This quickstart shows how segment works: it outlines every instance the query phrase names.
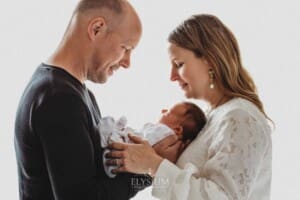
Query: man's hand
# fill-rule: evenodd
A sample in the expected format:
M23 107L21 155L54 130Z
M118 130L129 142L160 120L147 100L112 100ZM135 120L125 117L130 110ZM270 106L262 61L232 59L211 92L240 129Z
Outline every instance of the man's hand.
M130 140L134 142L134 144L122 143L118 142L114 142L109 145L111 151L105 155L108 159L106 163L108 165L114 166L118 166L118 168L112 171L115 173L126 172L141 174L148 174L154 176L158 167L163 159L159 156L148 142L137 136L129 135Z

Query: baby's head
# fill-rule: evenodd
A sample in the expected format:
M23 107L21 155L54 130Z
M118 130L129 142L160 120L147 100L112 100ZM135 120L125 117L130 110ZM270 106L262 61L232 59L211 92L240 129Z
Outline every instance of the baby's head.
M196 138L196 137L200 131L204 126L206 122L206 118L205 115L201 109L196 105L192 103L188 102L182 102L177 104L176 104L169 109L164 109L162 110L162 114L160 119L159 122L166 125L172 129L173 129L176 134L179 138L180 139L184 141L191 141Z

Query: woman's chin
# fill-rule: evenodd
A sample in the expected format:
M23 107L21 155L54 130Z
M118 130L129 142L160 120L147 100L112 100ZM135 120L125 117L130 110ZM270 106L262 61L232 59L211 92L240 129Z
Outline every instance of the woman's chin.
M199 99L198 96L197 96L193 93L190 91L184 91L184 94L187 99Z
M193 97L190 92L185 90L184 93L185 97L189 99L189 98L193 98Z

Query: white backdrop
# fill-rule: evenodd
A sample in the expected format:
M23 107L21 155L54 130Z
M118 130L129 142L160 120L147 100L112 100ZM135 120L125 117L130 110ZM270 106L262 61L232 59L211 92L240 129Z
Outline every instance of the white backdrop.
M202 0L131 0L141 17L144 27L142 39L132 58L132 64L130 70L120 70L104 85L88 84L96 96L103 115L112 115L116 117L123 115L127 116L130 124L135 127L139 127L145 122L155 120L162 108L184 99L178 85L169 81L169 73L170 67L166 47L166 39L169 32L184 19L192 14L201 13L211 13L217 15L235 34L239 42L244 63L256 82L267 112L276 123L276 129L273 135L273 168L272 199L276 200L285 199L300 199L299 184L300 186L299 131L298 125L300 100L298 87L300 83L299 76L300 50L299 3L295 0L251 0L246 1L232 0L221 1L213 0L208 1ZM59 0L43 1L38 0L24 1L23 0L1 2L0 13L0 64L2 73L0 86L1 92L0 117L0 199L18 200L16 160L13 145L13 129L15 113L18 101L25 86L37 65L46 59L55 49L65 29L75 4L76 0L63 1ZM137 195L135 199L151 199L149 189ZM201 107L205 104L196 101Z

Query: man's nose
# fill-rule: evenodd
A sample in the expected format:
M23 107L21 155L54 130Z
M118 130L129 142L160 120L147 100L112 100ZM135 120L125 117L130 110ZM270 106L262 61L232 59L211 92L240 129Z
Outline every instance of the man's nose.
M119 65L126 69L130 67L130 52L126 52L124 55L124 56L119 63Z

